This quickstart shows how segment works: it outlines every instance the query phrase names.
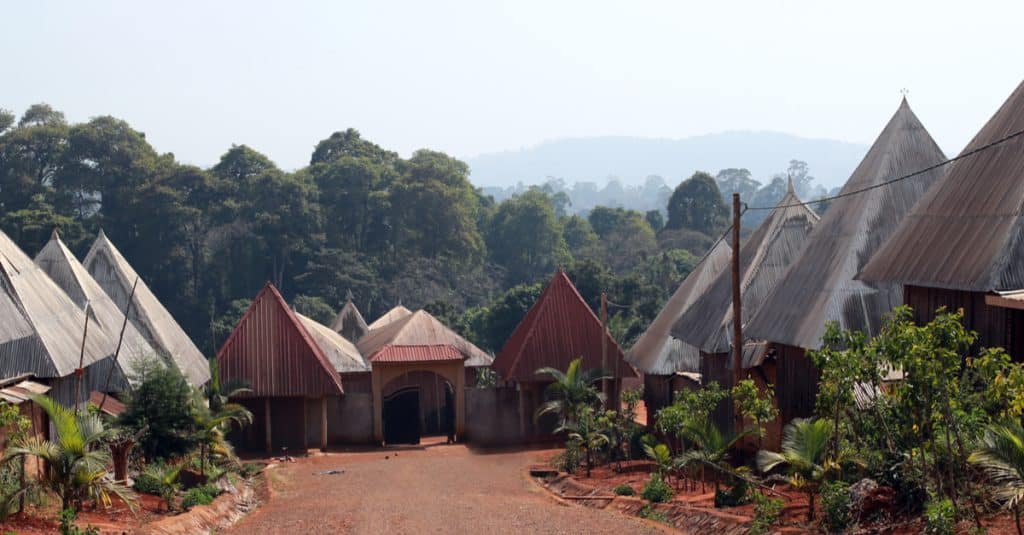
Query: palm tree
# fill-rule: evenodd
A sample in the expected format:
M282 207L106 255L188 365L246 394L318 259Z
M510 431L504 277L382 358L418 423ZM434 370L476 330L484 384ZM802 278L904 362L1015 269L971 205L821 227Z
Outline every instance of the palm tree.
M1018 534L1023 535L1021 520L1021 506L1024 501L1024 429L1019 422L1010 422L1003 425L992 425L987 429L977 450L970 455L969 462L982 468L991 482L998 487L994 497L1003 502L1005 506L1013 511Z
M610 441L608 435L600 431L593 414L593 409L590 407L584 407L576 420L576 427L567 435L570 442L574 443L579 447L584 450L586 463L587 477L590 478L593 465L593 452L607 446Z
M783 465L787 465L790 476L790 483L793 487L806 493L809 501L808 521L813 521L815 512L815 497L822 482L827 478L839 473L843 465L848 462L860 463L851 453L841 449L835 457L828 457L832 426L828 419L795 419L785 427L781 453L759 450L756 459L760 471L766 472Z
M200 474L205 475L206 466L212 457L218 457L224 459L234 459L234 451L226 435L232 423L244 426L251 424L253 419L252 413L240 404L230 403L222 403L216 411L211 407L207 405L207 401L198 392L193 401L193 407L192 411L197 430L195 438L200 446Z
M47 413L55 431L54 440L44 440L34 436L24 438L15 442L4 455L3 462L30 456L43 460L49 468L36 480L32 480L11 495L3 498L8 505L34 487L51 490L61 498L63 509L74 508L79 509L83 501L89 499L109 507L112 495L119 497L132 507L134 494L122 484L111 481L106 468L112 460L105 441L108 435L99 416L83 411L79 412L63 406L46 396L36 396L31 399Z
M689 442L692 447L682 455L682 461L684 465L693 462L699 463L701 467L701 483L703 488L705 469L706 465L717 466L722 472L733 473L727 462L729 457L728 453L738 442L754 431L750 429L744 430L732 436L725 436L709 418L702 418L695 420L691 420L685 423L680 432L681 436ZM716 476L715 481L715 491L718 492L720 488L720 478Z
M216 358L209 361L210 378L209 382L204 386L203 390L210 409L214 414L219 414L224 408L229 407L233 412L240 408L245 409L239 405L230 403L229 399L244 393L251 393L252 391L248 381L240 379L230 379L222 383L219 378L219 366ZM251 420L251 412L248 419Z
M545 389L550 399L539 407L535 415L535 421L546 414L553 413L559 417L557 432L572 428L581 407L596 405L603 401L603 395L592 385L597 381L612 377L608 372L600 369L581 370L582 357L571 361L565 372L550 367L546 367L536 370L535 375L549 375L554 381Z

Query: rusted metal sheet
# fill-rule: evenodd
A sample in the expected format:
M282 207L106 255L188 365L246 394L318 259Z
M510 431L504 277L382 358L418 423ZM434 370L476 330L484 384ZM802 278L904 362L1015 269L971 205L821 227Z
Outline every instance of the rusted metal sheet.
M1017 361L1024 361L1024 310L991 305L988 301L989 295L985 293L916 286L906 286L905 291L905 303L912 307L915 321L921 325L935 319L937 309L944 307L948 311L962 310L964 327L978 333L977 345L971 350L976 351L983 347L1002 347Z
M853 279L871 256L892 233L914 204L939 177L941 170L937 169L893 184L835 200L812 231L798 259L794 261L775 289L745 327L745 335L750 339L771 341L811 349L819 348L827 321L836 321L842 328L861 330L870 336L877 333L885 313L902 302L902 288L896 283L867 283ZM840 192L861 190L942 162L946 158L927 131L904 101Z
M272 284L268 283L256 297L217 355L222 380L240 379L250 381L252 392L245 395L251 397L317 397L342 394L340 375Z
M368 358L373 364L382 363L429 362L460 360L465 357L454 347L447 345L420 345L416 346L394 345L387 345Z
M564 371L573 359L582 357L584 369L602 368L602 336L606 336L608 356L611 366L618 366L618 378L637 378L635 370L626 362L622 350L611 335L603 332L601 323L564 272L559 269L539 298L506 342L492 366L504 380L514 380L520 382L549 382L549 377L535 375L536 370L543 367L552 367Z
M406 346L452 346L465 358L465 367L478 367L491 365L493 358L478 347L457 334L424 310L419 310L378 328L373 329L358 342L357 347L363 355L372 356L387 345Z
M741 311L744 323L754 316L777 285L789 266L799 255L809 234L819 218L810 208L801 204L790 183L787 193L770 214L752 234L740 249L740 295L742 299ZM732 279L730 271L723 271L672 328L672 334L684 342L693 345L710 354L731 352L733 333Z
M0 390L0 400L10 404L17 405L30 400L34 396L46 394L51 388L47 386L27 379L21 379L14 383L3 386Z
M208 362L206 358L148 287L140 278L134 293L129 318L151 346L173 361L185 377L195 386L203 385L210 379ZM121 310L125 310L128 299L132 292L132 287L138 277L134 269L101 230L82 263L90 274Z
M899 228L860 273L861 280L984 292L1024 288L1024 228L1021 217L1024 206L1024 138L1017 137L1000 145L950 164L945 175L921 200L904 219ZM1021 83L963 151L973 151L1024 128L1024 83Z
M116 417L123 413L127 407L121 402L113 397L107 396L100 392L93 390L89 396L89 404L104 413L111 416Z

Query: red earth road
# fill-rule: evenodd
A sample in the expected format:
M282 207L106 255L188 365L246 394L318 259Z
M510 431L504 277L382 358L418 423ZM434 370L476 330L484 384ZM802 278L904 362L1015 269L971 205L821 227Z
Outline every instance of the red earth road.
M540 456L538 451L487 453L476 452L462 445L440 445L421 449L383 450L355 453L330 453L276 466L266 471L273 491L270 500L227 532L239 535L257 533L287 533L295 535L310 533L396 534L451 533L649 534L667 532L654 524L614 512L558 503L525 476L525 470ZM331 470L339 470L338 474L325 474Z

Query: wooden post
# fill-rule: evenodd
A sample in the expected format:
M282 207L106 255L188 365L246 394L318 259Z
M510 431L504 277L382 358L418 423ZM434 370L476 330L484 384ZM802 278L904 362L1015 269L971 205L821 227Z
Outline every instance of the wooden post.
M525 385L524 383L517 383L517 391L519 415L519 428L521 440L525 442L527 438L527 414L526 401L524 397L525 393L524 391Z
M320 445L321 451L327 451L328 435L328 410L327 399L326 396L321 398L321 412Z
M308 416L307 397L302 397L302 421L303 425L302 430L302 450L301 454L305 455L308 451L309 440L308 433Z
M270 397L264 398L265 422L265 446L268 457L273 455L272 446L271 416L271 406Z
M732 258L732 298L733 320L733 386L737 385L742 375L743 334L742 317L742 304L740 282L740 240L741 206L739 193L733 193Z
M608 369L607 342L607 293L601 292L601 322L602 326L601 341L602 363L602 373L606 373ZM611 398L608 377L602 378L602 391L605 397L605 403L606 409L610 408L611 402Z

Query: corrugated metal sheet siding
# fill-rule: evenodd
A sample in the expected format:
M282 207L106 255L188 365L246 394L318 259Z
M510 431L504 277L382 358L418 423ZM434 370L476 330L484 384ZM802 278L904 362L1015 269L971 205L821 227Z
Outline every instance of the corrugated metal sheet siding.
M719 240L680 285L665 304L662 309L626 355L626 359L645 374L670 375L678 371L698 372L700 365L700 352L697 347L683 342L670 334L671 327L705 291L722 271L728 268L731 256L731 249L725 240Z
M584 369L600 368L602 364L601 337L606 335L609 366L618 366L618 377L623 378L637 377L635 371L626 363L623 352L610 334L603 333L600 321L583 299L564 272L558 271L539 298L510 337L495 360L493 367L503 379L522 382L545 381L549 379L534 374L538 368L547 367L565 370L571 360L582 356Z
M268 284L255 299L217 355L222 380L241 379L251 382L251 397L317 397L342 394L340 377L272 286Z
M744 244L740 249L742 310L744 324L756 313L783 276L791 263L797 258L818 218L812 210L803 205L793 206L801 201L791 190ZM732 271L727 269L722 271L714 282L707 290L674 325L672 332L674 336L711 354L726 353L731 350L733 321L732 304Z
M439 361L462 360L463 356L456 348L447 345L423 346L408 346L388 345L369 357L372 363L435 362Z
M171 359L187 379L195 386L204 384L210 379L209 366L206 358L152 292L143 280L139 279L135 292L129 318L152 347ZM115 303L120 310L124 310L137 273L117 249L101 231L82 263L99 285Z
M866 330L869 335L876 333L884 314L901 302L902 292L897 284L868 284L853 279L858 272L940 174L937 170L863 193L835 200L807 239L806 246L760 309L750 320L744 331L748 338L766 340L812 349L818 347L827 321L837 321L842 328ZM841 191L856 190L923 169L944 160L944 155L904 101Z
M860 276L863 280L895 282L910 285L982 291L1024 288L1024 226L1021 219L1024 208L1024 139L1018 137L1001 145L951 164L943 177L914 208L890 239L864 268ZM963 151L974 150L1024 128L1024 83L1021 83Z
M377 329L373 329L358 342L357 347L363 355L372 355L387 345L418 346L436 346L445 345L454 347L460 351L465 359L465 367L478 367L491 365L493 358L476 346L457 334L424 310L419 310Z

